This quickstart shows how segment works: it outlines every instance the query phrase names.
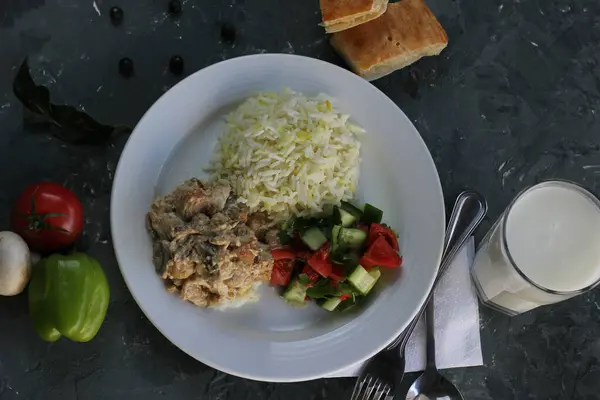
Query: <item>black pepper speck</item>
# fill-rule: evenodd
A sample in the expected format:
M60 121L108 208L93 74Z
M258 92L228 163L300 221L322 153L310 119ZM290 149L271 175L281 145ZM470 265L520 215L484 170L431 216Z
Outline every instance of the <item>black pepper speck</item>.
M179 15L182 11L182 4L180 0L170 0L168 6L169 12L173 15Z
M236 29L234 25L226 22L221 25L221 33L220 33L223 43L232 44L235 42L236 38Z
M129 58L125 57L120 60L118 66L119 72L122 76L126 78L131 78L129 77L133 76L134 70L133 61Z
M175 75L180 75L183 73L184 67L184 61L182 57L178 55L173 55L175 56L172 56L169 62L169 71Z
M124 17L124 13L122 9L120 7L115 6L111 8L109 13L111 21L114 25L120 25L122 22Z

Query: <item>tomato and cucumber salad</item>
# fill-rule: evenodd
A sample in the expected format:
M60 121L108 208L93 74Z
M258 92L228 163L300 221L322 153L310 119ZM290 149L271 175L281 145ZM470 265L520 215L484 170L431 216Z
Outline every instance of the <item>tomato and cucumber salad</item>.
M401 267L402 261L396 233L389 227L382 223L383 212L368 203L362 209L343 201L339 207L334 207L332 215L328 218L312 219L297 218L287 223L280 235L281 242L285 246L271 250L274 261L270 285L284 287L283 298L289 303L295 306L303 306L307 301L314 300L324 309L329 311L349 309L370 293L380 277L383 269Z

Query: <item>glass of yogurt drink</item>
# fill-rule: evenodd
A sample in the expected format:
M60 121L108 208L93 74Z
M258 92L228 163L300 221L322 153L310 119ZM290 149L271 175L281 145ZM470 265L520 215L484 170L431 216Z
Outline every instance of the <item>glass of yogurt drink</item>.
M600 283L600 201L592 194L576 184L564 181L546 181L528 188L519 193L480 243L471 270L472 278L479 297L484 304L510 315L517 315L538 307L562 301L592 289Z

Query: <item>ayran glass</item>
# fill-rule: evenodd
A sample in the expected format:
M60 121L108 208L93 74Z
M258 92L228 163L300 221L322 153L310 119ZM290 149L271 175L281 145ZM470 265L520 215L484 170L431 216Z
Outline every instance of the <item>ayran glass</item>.
M519 193L480 243L471 270L472 278L482 303L510 315L517 315L541 306L559 302L590 290L600 283L600 201L591 193L577 184L565 181L546 181L526 189Z

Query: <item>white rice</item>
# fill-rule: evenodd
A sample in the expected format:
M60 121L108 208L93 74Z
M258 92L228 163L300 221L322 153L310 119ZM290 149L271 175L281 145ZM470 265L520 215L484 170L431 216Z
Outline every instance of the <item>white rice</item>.
M247 99L233 112L226 117L227 129L220 138L210 170L214 179L224 179L229 181L240 201L246 203L252 211L262 211L284 215L312 215L321 213L326 205L339 205L340 201L353 198L358 180L360 157L360 143L356 135L364 134L364 130L349 121L349 115L340 113L332 107L333 100L322 94L312 98L287 89L280 93L263 93Z

